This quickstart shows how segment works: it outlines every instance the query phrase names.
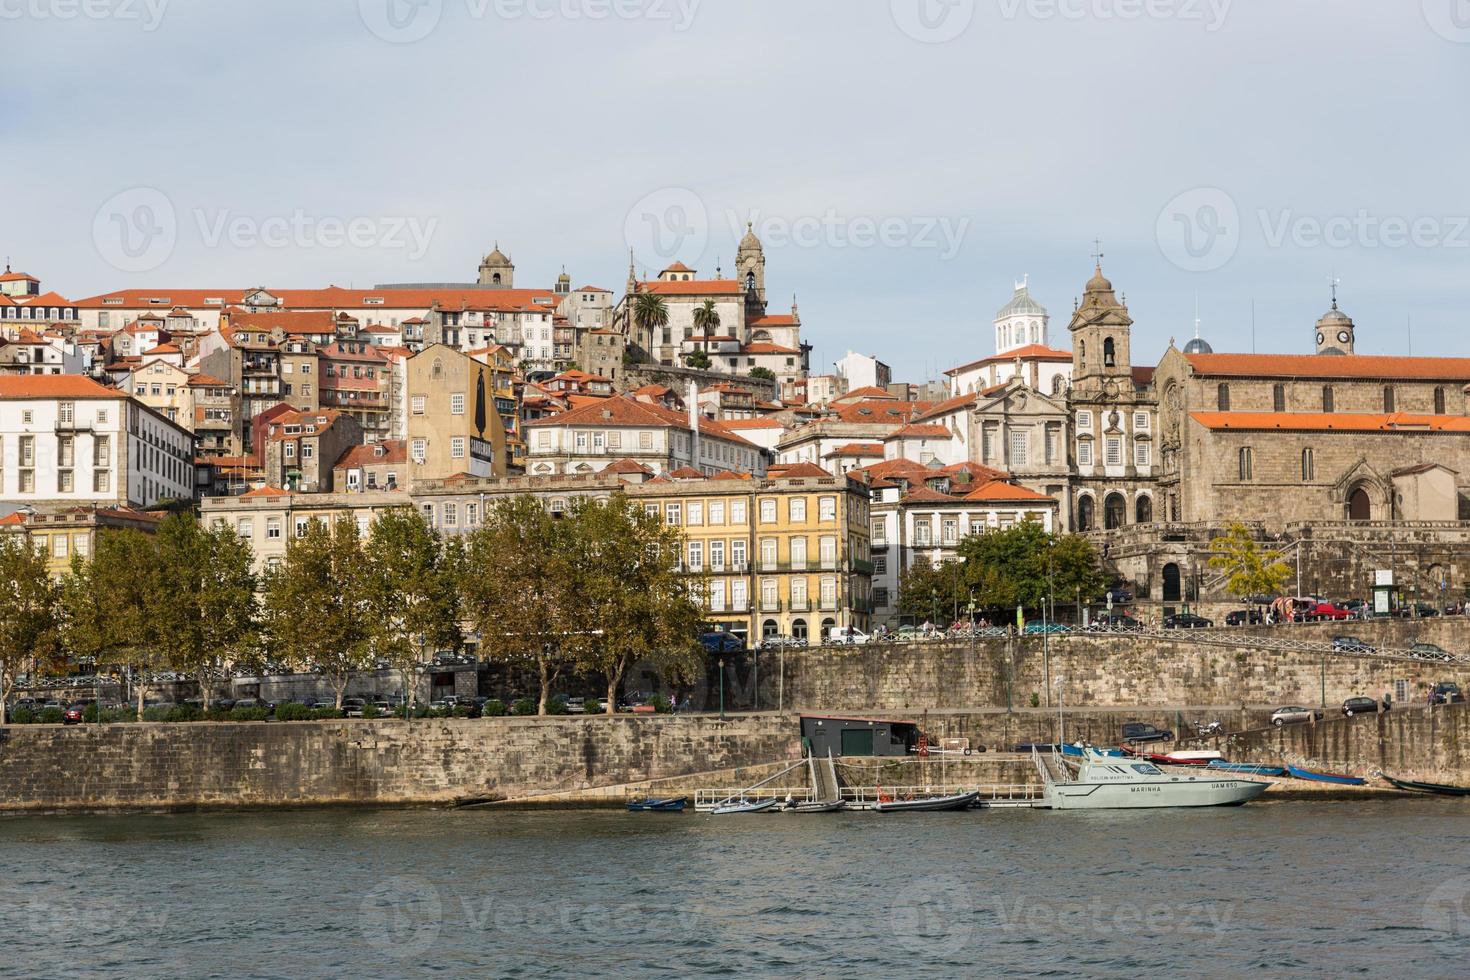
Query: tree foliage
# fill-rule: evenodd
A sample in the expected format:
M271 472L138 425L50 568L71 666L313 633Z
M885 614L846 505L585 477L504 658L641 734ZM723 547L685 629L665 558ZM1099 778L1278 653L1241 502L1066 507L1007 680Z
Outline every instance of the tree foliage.
M49 575L44 556L36 552L23 535L7 535L0 539L0 725L6 722L5 707L19 671L28 664L33 674L37 665L45 662L55 654L59 640L57 615L59 588Z
M1227 577L1226 590L1240 599L1259 594L1273 596L1281 593L1293 573L1280 551L1266 551L1260 547L1244 524L1236 523L1231 526L1226 534L1211 540L1209 566Z

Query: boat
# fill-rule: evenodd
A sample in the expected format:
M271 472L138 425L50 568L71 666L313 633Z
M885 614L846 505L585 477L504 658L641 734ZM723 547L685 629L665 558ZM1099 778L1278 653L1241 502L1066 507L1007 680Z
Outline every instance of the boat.
M919 797L905 800L880 798L873 806L875 812L933 812L963 810L967 809L977 801L979 796L979 792L968 792L955 794Z
M1445 784L1440 784L1400 779L1380 773L1384 779L1397 788L1403 790L1447 796L1470 797L1470 787L1463 787Z
M688 801L687 797L633 800L627 803L627 809L631 812L680 812L684 810Z
M1287 774L1285 767L1246 763L1236 763L1218 759L1208 762L1207 768L1214 770L1272 777L1283 777Z
M1173 752L1161 755L1152 754L1148 757L1154 762L1171 765L1205 766L1216 761L1224 761L1224 755L1218 751L1210 750L1208 751L1183 751Z
M745 800L733 801L727 801L714 808L711 812L716 815L725 815L767 812L778 806L783 801L773 798L768 800L752 801Z
M1268 783L1240 778L1169 774L1143 759L1126 759L1088 749L1081 761L1066 759L1066 765L1076 768L1075 776L1060 780L1054 779L1038 755L1035 760L1046 775L1046 802L1052 809L1117 809L1231 806L1241 805L1257 798L1269 787Z
M1122 749L1097 749L1084 743L1064 743L1061 747L1062 754L1069 757L1080 758L1084 755L1086 750L1091 749L1101 754L1123 759L1126 755Z
M845 809L847 805L845 799L835 801L789 802L784 809L788 812L799 813L827 813L840 811Z
M1288 774L1293 777L1306 780L1344 785L1362 786L1366 784L1365 778L1350 775L1313 771L1294 766L1289 764L1286 768Z

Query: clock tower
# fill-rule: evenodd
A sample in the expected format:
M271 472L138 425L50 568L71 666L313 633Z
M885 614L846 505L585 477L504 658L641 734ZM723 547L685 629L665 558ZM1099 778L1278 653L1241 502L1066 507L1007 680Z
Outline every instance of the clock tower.
M1332 304L1331 309L1317 322L1315 330L1315 349L1317 354L1330 355L1349 355L1354 353L1355 327L1353 320L1338 307L1336 292L1337 284L1334 280Z

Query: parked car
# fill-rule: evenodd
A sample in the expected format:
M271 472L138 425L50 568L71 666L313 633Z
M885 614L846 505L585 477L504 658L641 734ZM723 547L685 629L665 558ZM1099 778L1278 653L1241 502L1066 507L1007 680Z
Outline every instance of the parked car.
M1435 684L1430 693L1430 704L1438 704L1462 703L1467 700L1456 682L1440 682Z
M1212 620L1190 613L1176 613L1164 618L1163 625L1165 629L1194 629L1211 628L1215 625Z
M1443 648L1434 643L1421 641L1413 644L1409 651L1411 655L1425 659L1447 662L1452 659L1452 655Z
M1270 720L1273 725L1278 727L1288 724L1301 723L1323 719L1323 712L1319 709L1313 709L1301 706L1283 706L1272 713Z
M1127 743L1134 744L1168 741L1174 741L1174 733L1169 730L1160 729L1151 724L1134 722L1122 725L1122 740Z
M1144 628L1142 623L1125 612L1104 612L1096 617L1092 624L1093 629L1101 631L1128 632L1141 632Z
M1264 612L1260 609L1249 609L1247 610L1236 610L1227 614L1225 618L1225 625L1236 627L1240 626L1263 625L1265 620Z
M763 639L759 649L763 651L802 648L808 645L806 640L786 635L773 635Z
M899 628L894 637L898 642L907 642L930 639L938 635L937 629L931 626L927 627L923 626L906 625Z
M564 699L567 713L572 714L586 714L586 699L583 697L568 697Z
M1378 701L1370 697L1359 696L1350 698L1344 701L1341 712L1346 716L1350 716L1377 713L1379 705ZM1389 710L1389 706L1385 703L1384 710Z
M1358 638L1347 635L1341 635L1333 638L1332 643L1332 648L1334 652L1342 653L1346 652L1365 653L1376 653L1376 648Z
M1352 613L1355 618L1366 619L1371 618L1372 607L1370 603L1362 599L1346 599L1337 604L1347 609Z
M745 648L744 642L737 636L731 633L720 631L702 634L699 639L701 644L708 655L719 655L743 652Z
M1115 604L1121 604L1132 603L1135 597L1133 591L1128 587L1121 585L1115 585L1106 592L1105 596L1105 600L1110 601Z
M830 632L828 642L835 645L863 645L871 642L869 635L854 627L834 627Z
M1341 621L1354 618L1352 611L1329 602L1319 602L1315 606L1297 613L1295 618L1299 621Z
M1071 631L1071 626L1053 621L1033 620L1026 623L1024 633L1033 635L1066 633Z
M359 697L347 698L343 700L343 710L345 717L352 718L361 718L366 704L366 700Z
M244 698L235 701L233 707L247 709L265 709L268 713L274 711L275 706L273 703L256 698Z
M1418 601L1400 607L1396 614L1402 618L1423 618L1440 616L1440 610L1428 602Z
M66 707L63 712L63 725L72 725L81 723L84 719L85 711L95 703L95 699L86 699L76 702Z
M43 703L41 700L29 697L23 697L15 700L10 707L10 713L20 710L28 710L34 712L41 710Z

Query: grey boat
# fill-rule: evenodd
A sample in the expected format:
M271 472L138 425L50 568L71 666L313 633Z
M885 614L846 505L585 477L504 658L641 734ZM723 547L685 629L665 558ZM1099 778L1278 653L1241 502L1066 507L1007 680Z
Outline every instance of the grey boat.
M1268 788L1268 782L1240 778L1220 777L1207 773L1180 775L1167 773L1149 762L1135 759L1122 759L1087 749L1080 761L1070 759L1058 765L1068 774L1066 778L1055 778L1040 758L1036 757L1046 779L1046 802L1051 809L1111 809L1237 806L1258 798ZM1075 767L1075 775L1067 769L1068 765Z

